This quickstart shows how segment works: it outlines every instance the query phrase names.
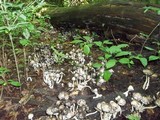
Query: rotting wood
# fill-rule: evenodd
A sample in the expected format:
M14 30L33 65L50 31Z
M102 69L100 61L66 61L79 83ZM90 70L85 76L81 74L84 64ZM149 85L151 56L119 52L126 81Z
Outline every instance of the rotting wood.
M105 31L109 29L116 30L124 32L128 34L135 34L142 33L149 34L152 30L160 21L160 17L156 13L152 11L147 11L149 12L145 13L143 7L147 4L127 2L129 3L123 2L108 2L110 3L91 5L77 7L65 8L61 7L57 8L50 8L48 12L47 12L51 17L51 23L54 27L62 30L65 29L65 30L73 28L87 29L95 31L97 31L101 30Z

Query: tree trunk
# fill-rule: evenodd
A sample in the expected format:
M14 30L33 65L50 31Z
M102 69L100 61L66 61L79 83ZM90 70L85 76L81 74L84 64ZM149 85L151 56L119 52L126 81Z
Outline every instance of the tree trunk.
M153 29L160 21L160 14L159 16L153 11L148 11L144 14L144 7L146 6L145 4L128 2L129 3L121 2L105 2L107 3L102 3L94 5L90 5L77 7L65 8L50 8L47 14L51 15L51 23L55 28L62 29L69 29L74 28L87 29L96 31L101 30L105 31L110 29L115 30L121 31L130 34L137 34L143 32L141 33L149 34Z

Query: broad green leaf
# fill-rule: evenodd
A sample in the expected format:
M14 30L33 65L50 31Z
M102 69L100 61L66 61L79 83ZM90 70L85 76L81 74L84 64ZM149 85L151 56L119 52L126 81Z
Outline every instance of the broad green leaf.
M94 63L92 66L97 69L98 69L103 65L99 63L98 63Z
M148 63L148 62L146 58L141 58L139 59L143 66L146 67Z
M104 60L105 58L101 56L97 58L100 60Z
M84 39L88 42L92 40L93 39L89 36L83 36Z
M20 43L22 46L26 46L30 44L32 42L30 40L26 39L22 39L21 38Z
M11 79L7 81L12 85L16 87L20 87L21 85L21 83L17 81L11 80Z
M102 47L102 42L101 41L98 41L94 42L95 45L100 47L101 45Z
M111 46L108 50L107 52L111 52L109 53L113 54L123 51L117 46Z
M107 53L105 55L105 59L110 59L108 58L112 57L112 55Z
M115 65L117 61L114 59L109 59L111 60L107 61L105 65L107 69L111 68L111 67L115 66Z
M150 51L154 51L154 49L150 47L145 46L144 48Z
M160 59L160 57L158 56L151 55L150 57L149 55L149 61L152 61Z
M84 42L81 40L74 40L70 43L77 44Z
M117 57L119 57L129 55L131 55L131 52L127 51L122 51L118 53L114 56Z
M88 55L90 52L90 47L88 45L84 45L83 50L86 55Z
M103 76L104 80L108 81L112 75L112 73L108 70L104 71L104 72Z
M130 63L130 59L128 58L122 58L118 60L120 61L119 62L122 64L129 64Z

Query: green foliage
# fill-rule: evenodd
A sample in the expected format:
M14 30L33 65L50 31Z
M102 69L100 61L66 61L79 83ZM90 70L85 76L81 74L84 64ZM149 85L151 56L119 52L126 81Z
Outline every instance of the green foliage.
M21 85L21 83L17 81L13 80L9 79L11 80L6 81L5 79L5 75L11 71L9 70L8 69L4 67L0 67L0 77L2 77L2 79L0 79L0 85L1 85L5 86L9 84L16 87L20 87Z
M154 11L155 12L159 15L160 15L160 8L151 6L147 6L149 7L144 7L145 11L144 9L144 13L145 13L150 10Z
M78 36L70 43L75 44L81 45L80 46L82 50L83 50L84 54L89 55L91 52L91 50L90 50L93 44L92 42L92 38L89 36L84 36L82 37Z
M130 120L140 120L140 117L139 116L134 114L131 114L126 117Z

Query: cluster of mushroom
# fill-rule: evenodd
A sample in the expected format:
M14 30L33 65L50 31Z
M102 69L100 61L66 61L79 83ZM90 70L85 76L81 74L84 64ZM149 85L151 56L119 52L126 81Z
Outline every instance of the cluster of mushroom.
M100 114L101 120L108 120L115 119L119 113L120 116L122 113L122 108L120 108L126 104L126 100L122 98L119 96L118 96L114 99L118 102L112 101L111 101L108 103L107 103L104 101L101 102L97 104L96 108L95 108L99 113L100 111Z
M75 64L79 66L83 66L85 62L85 56L82 51L81 49L74 49L74 48L68 53L66 53L67 58L70 59L71 59L71 64L75 65Z
M47 45L42 45L39 47L35 48L35 52L33 54L33 59L30 55L29 58L30 64L34 69L36 72L41 71L39 70L43 70L47 68L51 68L52 64L53 66L54 60L51 53L50 47Z
M46 70L44 71L43 72L43 78L44 82L48 85L50 89L53 89L55 83L58 84L61 82L64 75L63 71L61 70Z
M46 114L50 115L51 116L57 118L55 119L66 120L74 119L77 120L83 120L87 111L89 110L89 106L88 108L86 101L84 99L80 99L76 101L72 100L69 99L69 95L68 92L64 92L64 91L59 93L58 98L59 100L52 106L47 108L49 109L46 110Z

